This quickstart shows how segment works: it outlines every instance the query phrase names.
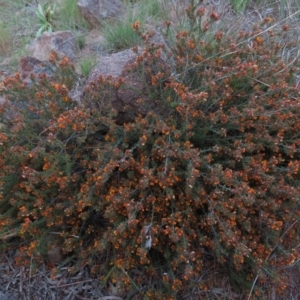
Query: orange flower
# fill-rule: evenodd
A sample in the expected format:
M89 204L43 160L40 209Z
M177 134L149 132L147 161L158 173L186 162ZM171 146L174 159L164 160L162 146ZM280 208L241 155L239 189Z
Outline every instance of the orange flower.
M199 16L204 16L206 9L207 8L201 7L197 9L196 14Z
M284 31L288 31L289 29L289 25L285 24L282 26L282 30Z
M37 98L40 99L43 97L43 93L41 92L37 92L36 95Z
M218 13L212 12L210 16L211 19L215 21L219 20L219 16L216 14Z
M134 30L138 30L140 27L140 21L136 21L135 23L131 24L131 26Z
M31 223L31 220L29 218L25 218L24 221L24 223L22 225L23 228L28 228L30 223Z
M168 27L172 24L171 23L170 21L165 21L166 26Z
M54 84L53 86L57 92L58 91L59 91L61 87L60 86L59 84Z
M255 38L255 40L258 44L262 44L263 42L263 41L262 37L259 36Z
M49 169L50 167L50 162L46 162L43 167L44 172L45 171Z
M49 61L52 62L55 60L55 56L52 52L49 57Z
M188 49L194 49L195 47L195 41L193 39L189 39L186 45Z

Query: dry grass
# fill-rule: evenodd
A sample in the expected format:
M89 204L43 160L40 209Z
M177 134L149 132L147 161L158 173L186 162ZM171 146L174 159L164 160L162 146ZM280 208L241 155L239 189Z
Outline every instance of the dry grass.
M23 267L17 267L13 261L13 251L0 256L0 299L5 299L9 300L16 299L23 300L42 299L46 300L55 299L67 300L90 299L105 299L104 296L100 290L100 284L99 280L91 279L88 268L84 268L79 272L73 275L68 272L68 268L62 268L61 272L56 276L52 276L50 271L44 265L33 271L33 264L29 268Z
M142 298L138 295L137 290L133 289L128 295L119 295L117 286L108 281L105 285L100 279L93 279L88 267L82 268L80 272L71 275L67 267L63 267L59 273L55 276L50 272L49 267L44 264L35 270L33 262L30 267L19 267L14 264L14 250L7 253L0 255L0 299L11 300L15 299L24 300L41 299L46 300L50 299L71 300L94 300L124 300L128 299L137 300L143 299L151 300L146 297ZM185 294L180 295L175 299L192 300L204 299L217 300L234 300L253 299L276 300L297 300L300 296L299 277L300 279L300 261L296 260L291 266L282 269L282 273L289 279L285 289L280 292L266 281L263 283L258 283L263 291L262 299L253 295L249 299L247 294L242 292L238 293L233 291L229 278L220 273L220 270L216 270L213 262L207 262L206 270L200 278L188 283L190 287ZM158 284L150 282L148 288L153 284Z

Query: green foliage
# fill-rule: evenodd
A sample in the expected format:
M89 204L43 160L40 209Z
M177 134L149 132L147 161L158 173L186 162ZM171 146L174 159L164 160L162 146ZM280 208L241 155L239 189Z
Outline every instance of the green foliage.
M94 57L89 57L81 59L79 63L81 74L85 76L88 76L91 70L95 67L97 63L97 59Z
M118 50L123 50L127 48L132 47L140 43L140 38L134 32L131 27L131 24L135 22L137 19L132 15L133 16L129 16L126 20L121 20L116 23L112 24L108 22L103 25L103 35L108 44L107 46L113 49Z
M38 18L40 25L40 27L36 34L37 37L39 37L42 33L46 31L51 32L53 31L53 28L52 21L56 6L56 4L51 5L47 3L46 3L43 8L42 6L39 2L36 12L36 14Z
M53 55L50 60L57 71L56 78L50 79L42 76L26 87L18 75L4 79L4 91L11 102L1 107L0 182L0 237L5 240L3 251L19 243L20 255L17 259L20 264L30 263L32 259L39 263L46 259L48 247L59 246L66 259L73 257L73 271L88 264L93 274L118 284L120 295L127 295L133 288L150 299L179 299L185 293L200 290L196 296L201 299L207 296L207 291L215 282L215 273L229 278L235 291L249 297L265 292L263 283L267 281L281 294L289 278L281 271L299 259L300 136L299 90L294 83L297 61L290 56L284 62L281 51L295 48L293 44L281 44L287 33L287 28L268 30L269 20L263 22L251 32L242 32L234 39L219 31L211 34L211 43L200 38L207 29L194 26L201 17L201 12L191 5L186 13L191 22L190 31L178 32L172 56L175 61L173 73L162 61L163 46L150 43L151 34L141 32L139 21L131 25L145 45L144 50L128 68L134 72L141 72L151 96L148 114L136 115L132 122L119 122L110 100L117 90L126 88L123 78L112 79L100 77L87 88L81 106L68 97L68 93L75 81L73 69L66 59L56 63ZM211 14L210 24L218 19L217 14ZM212 269L217 270L210 276L203 276ZM52 236L51 243L45 243L46 236ZM8 236L10 232L14 234L13 244ZM13 121L6 116L14 114ZM54 239L53 232L60 236Z
M78 47L80 50L84 48L85 46L86 40L84 35L80 35L78 36L77 37L77 43Z
M0 53L3 55L7 55L11 49L12 43L11 39L9 35L9 33L4 23L1 22L0 25Z
M144 16L145 19L145 16L157 18L161 18L164 17L161 6L160 1L156 0L148 0L150 1L145 0L141 0L139 3L139 13L140 17Z
M61 30L65 29L66 30L86 29L88 28L88 24L87 23L84 19L79 13L77 2L76 0L63 0L57 14L58 15L57 22L56 20L57 25Z
M126 3L128 8L124 18L115 23L108 22L104 24L103 30L103 34L109 46L115 50L121 50L141 44L141 40L139 36L135 34L133 30L131 25L137 21L141 23L141 26L144 26L147 18L158 18L163 16L159 1L155 0L148 1L142 0L136 4L130 3L132 4Z
M234 8L237 12L243 12L248 5L249 4L249 0L231 0L231 3Z

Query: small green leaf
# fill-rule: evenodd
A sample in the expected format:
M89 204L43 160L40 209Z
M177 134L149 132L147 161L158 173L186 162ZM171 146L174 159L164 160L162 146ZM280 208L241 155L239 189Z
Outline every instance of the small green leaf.
M39 37L43 32L47 31L48 24L43 24L45 25L41 26L36 35L36 37Z
M37 12L39 15L44 17L45 19L45 15L41 5L39 4L38 3L38 8Z

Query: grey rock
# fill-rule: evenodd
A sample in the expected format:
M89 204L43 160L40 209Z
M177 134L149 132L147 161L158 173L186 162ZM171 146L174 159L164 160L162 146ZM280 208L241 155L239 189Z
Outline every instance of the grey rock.
M117 20L121 18L125 12L125 7L120 0L80 0L77 4L80 13L86 20L92 28L101 26L103 21L112 20Z
M48 61L51 53L54 52L58 55L59 58L68 57L72 61L76 61L76 38L74 34L70 31L58 31L56 32L45 32L39 37L34 40L27 48L31 55L33 57L42 61Z
M130 49L102 57L99 63L91 72L83 89L82 98L82 102L89 101L88 105L92 107L102 107L106 105L102 103L93 102L93 97L89 97L88 94L91 89L95 89L97 92L97 80L101 77L105 78L112 77L112 79L122 78L124 84L117 89L112 89L105 99L109 99L109 103L118 112L117 121L119 123L130 122L138 115L146 115L150 110L158 112L162 110L159 95L153 95L153 89L149 89L151 82L151 75L143 73L131 67L137 57L137 53L136 53ZM161 64L165 67L164 70L167 74L169 69L165 61L161 60ZM155 72L155 66L145 66L144 67ZM141 48L137 51L141 52Z
M121 75L124 70L125 66L136 58L137 54L130 49L129 49L116 53L110 54L112 55L103 56L98 64L91 72L87 81L87 85L88 84L96 80L99 75L105 76L109 76L110 75L114 77L122 76Z
M18 71L22 80L26 82L31 82L31 78L30 80L31 75L34 75L37 80L39 74L44 74L48 77L51 77L53 74L54 76L53 71L50 67L49 63L47 62L43 62L40 60L34 57L29 56L25 56L20 58L19 63L19 69Z

